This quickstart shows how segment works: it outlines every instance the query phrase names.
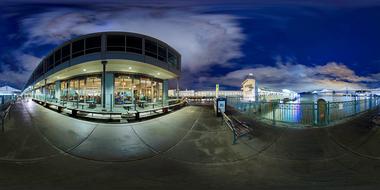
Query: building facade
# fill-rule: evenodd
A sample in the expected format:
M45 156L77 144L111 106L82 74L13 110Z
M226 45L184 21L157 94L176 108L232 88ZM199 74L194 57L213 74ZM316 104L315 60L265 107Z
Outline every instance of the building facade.
M197 91L193 90L181 90L183 91L178 91L179 92L178 95L180 97L216 97L216 91L214 90L201 90ZM218 96L225 97L241 97L242 95L242 91L230 90L222 90L218 92ZM171 97L175 97L177 96L177 92L176 90L172 89L170 90L169 91L169 96Z
M164 104L168 97L168 80L173 79L179 79L181 71L181 55L174 49L167 44L157 39L144 35L134 33L120 32L104 32L85 35L66 42L56 48L44 58L33 72L24 89L23 94L46 101L53 100L97 104L105 109L112 109L112 107L127 104L134 104L137 102L161 102Z
M257 82L252 73L248 74L242 83L242 88L241 88L243 95L243 99L247 101L258 101L259 96L258 94L259 90L258 87Z
M279 100L288 99L292 100L298 97L298 93L295 92L290 90L284 89L280 90L266 89L268 88L259 87L255 78L252 73L248 74L245 79L242 83L242 87L243 99L245 101L266 101Z
M10 101L15 100L16 100L19 95L20 95L21 92L22 91L9 86L2 86L4 87L0 87L0 112L2 108L1 105L5 104Z

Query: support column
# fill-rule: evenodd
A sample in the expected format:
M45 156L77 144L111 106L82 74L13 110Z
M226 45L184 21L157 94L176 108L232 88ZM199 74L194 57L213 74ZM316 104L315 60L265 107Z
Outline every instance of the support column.
M114 90L114 73L108 72L106 72L105 75L105 98L106 108L112 110L113 110L114 100L113 94Z
M32 98L35 99L35 89L33 84L32 88L31 92L32 90Z
M60 85L61 87L61 81L59 80L55 82L55 90L54 88L55 94L55 99L60 100L61 94L61 90Z
M47 79L44 79L44 85L43 89L45 90L43 90L44 96L44 100L46 104L47 100Z
M162 87L163 91L163 101L164 103L162 104L167 105L168 97L168 90L169 86L168 84L168 80L164 80L163 83L163 89Z
M101 83L102 87L102 106L104 112L106 109L106 84L105 86L106 82L106 66L108 62L109 61L104 60L102 62L101 60L102 67L103 65L102 75L102 79Z

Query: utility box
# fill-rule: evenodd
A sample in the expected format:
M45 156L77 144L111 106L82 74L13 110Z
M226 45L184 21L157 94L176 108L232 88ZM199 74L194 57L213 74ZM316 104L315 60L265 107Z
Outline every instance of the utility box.
M214 103L214 110L217 117L219 117L223 114L220 113L224 113L226 109L226 98L215 98Z

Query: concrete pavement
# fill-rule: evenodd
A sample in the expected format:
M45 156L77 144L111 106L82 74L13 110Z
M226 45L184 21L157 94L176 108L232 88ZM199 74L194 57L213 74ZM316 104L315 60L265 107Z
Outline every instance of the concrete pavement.
M235 116L249 123L254 129L253 137L240 139L236 145L232 145L232 134L213 114L211 107L189 106L161 117L137 123L125 124L106 124L79 120L54 112L32 102L18 102L12 110L11 117L6 123L6 132L0 135L0 189L207 189L344 189L378 189L380 185L380 152L378 148L380 136L378 129L369 127L371 114L367 114L353 120L329 128L307 129L275 128L238 114Z

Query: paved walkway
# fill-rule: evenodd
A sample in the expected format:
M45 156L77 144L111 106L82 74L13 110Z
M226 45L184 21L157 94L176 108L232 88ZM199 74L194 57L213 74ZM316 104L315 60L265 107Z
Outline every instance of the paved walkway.
M240 139L236 145L232 145L232 134L213 114L211 107L189 106L161 117L137 123L125 124L112 124L96 123L75 119L52 111L32 102L18 103L12 109L10 119L6 121L6 131L0 135L0 189L151 189L253 189L293 188L324 189L375 189L380 187L380 133L377 128L368 128L370 114L334 127L317 129L300 129L274 128L239 115L235 116L250 123L254 129L254 137Z

